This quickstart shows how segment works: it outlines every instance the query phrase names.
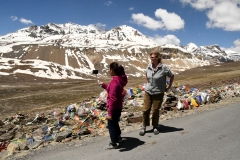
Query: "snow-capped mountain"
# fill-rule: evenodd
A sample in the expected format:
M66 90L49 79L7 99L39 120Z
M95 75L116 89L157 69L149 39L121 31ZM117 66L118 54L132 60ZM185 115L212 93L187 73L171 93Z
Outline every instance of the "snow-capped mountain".
M225 51L229 58L235 60L233 61L237 61L240 60L240 54L238 52L230 50L226 51Z
M94 25L83 26L76 24L69 23L57 25L57 24L50 23L43 26L32 26L27 28L21 29L13 33L8 34L4 36L0 37L0 44L5 42L5 44L12 44L16 45L21 44L27 44L50 45L60 45L64 47L93 47L100 48L111 47L112 49L116 49L123 48L134 45L135 46L142 46L153 47L158 45L134 28L125 25L114 28L109 31L100 28Z
M185 49L190 53L191 53L199 47L193 43L190 43L188 44L183 48Z
M234 61L239 54L233 57L221 50L219 46L215 45L211 46L203 46L197 47L195 44L191 43L184 47L173 45L164 45L160 46L134 28L125 25L116 27L108 31L96 25L83 26L71 23L59 24L50 23L42 26L33 26L21 29L15 32L0 37L0 64L0 75L6 75L26 74L44 78L55 79L90 79L94 77L91 73L93 69L98 69L101 77L108 75L108 64L114 61L118 61L125 66L125 70L129 76L143 76L145 68L149 62L149 58L148 54L155 49L159 50L163 56L163 61L176 73L195 67L228 61Z

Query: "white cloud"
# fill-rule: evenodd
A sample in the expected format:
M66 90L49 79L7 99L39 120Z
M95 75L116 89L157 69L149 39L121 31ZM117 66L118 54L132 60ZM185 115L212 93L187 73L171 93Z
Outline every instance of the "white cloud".
M237 5L230 2L224 2L217 5L211 10L207 13L207 15L210 21L207 22L206 25L209 28L221 28L227 31L240 31L240 7L237 6Z
M11 16L11 18L14 22L15 21L18 19L16 16Z
M240 11L240 0L179 0L184 4L189 4L194 8L198 10L206 10L207 18L208 16L209 20L206 24L207 28L222 28L223 30L230 31L239 31L240 29L240 17L239 19Z
M174 13L169 13L164 9L157 9L155 12L156 19L157 18L161 20L156 20L150 17L145 15L142 13L132 14L132 18L134 22L147 28L153 30L161 29L168 30L172 30L172 31L184 28L184 20L181 19L181 17Z
M162 37L158 35L153 36L155 37L150 37L153 41L160 45L167 44L180 45L180 41L176 36L172 35L167 35L163 37Z
M107 1L109 2L105 2L104 5L110 6L112 3L112 1Z
M134 7L130 7L129 10L134 10Z
M234 41L234 46L230 48L233 50L240 53L240 39L238 39Z
M235 45L229 48L220 48L228 52L230 52L234 51L240 53L240 39L238 39L233 42L234 44Z
M164 28L164 24L160 21L157 21L148 16L143 15L145 14L139 13L137 14L132 14L132 17L133 21L139 25L141 25L145 27L153 30L162 29Z
M30 20L28 20L26 19L23 18L19 19L20 22L27 25L29 24L33 24L34 23Z
M231 49L237 52L240 53L240 45L236 46ZM240 40L238 40L239 41L240 43Z
M176 30L184 28L184 20L181 19L181 17L174 13L168 13L167 10L163 9L157 9L155 12L155 16L158 18L162 19L162 21L164 24L166 29L169 30Z
M216 1L219 1L217 0L180 0L180 2L181 2L185 5L189 4L194 8L199 9L197 10L202 10L210 8L213 8L216 3Z
M234 41L234 45L236 46L240 46L240 39L238 39Z
M106 24L98 23L95 25L101 28L105 28L106 26Z

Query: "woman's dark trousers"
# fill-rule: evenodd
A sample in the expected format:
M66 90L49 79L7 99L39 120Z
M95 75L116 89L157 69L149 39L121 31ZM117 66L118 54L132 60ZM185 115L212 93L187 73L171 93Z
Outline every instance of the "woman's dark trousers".
M108 120L108 126L111 142L112 143L118 143L119 141L119 136L121 135L121 131L119 126L119 122L121 114L122 109L117 109L113 111L112 116L112 120Z

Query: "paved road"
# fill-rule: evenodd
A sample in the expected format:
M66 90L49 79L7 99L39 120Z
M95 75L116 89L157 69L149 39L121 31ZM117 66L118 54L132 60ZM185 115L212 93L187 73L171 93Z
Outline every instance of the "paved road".
M46 149L35 155L31 155L28 159L47 160L45 159L70 160L80 159L83 160L110 160L114 159L123 160L140 160L144 159L159 160L206 160L210 159L219 160L224 160L228 159L235 160L240 160L240 107L236 103L225 107L183 117L163 122L160 126L161 132L159 135L153 135L153 133L148 133L142 137L138 135L138 130L123 134L124 140L119 149L111 150L104 150L103 147L108 143L109 139L107 138L99 139L82 146L75 147L52 149Z

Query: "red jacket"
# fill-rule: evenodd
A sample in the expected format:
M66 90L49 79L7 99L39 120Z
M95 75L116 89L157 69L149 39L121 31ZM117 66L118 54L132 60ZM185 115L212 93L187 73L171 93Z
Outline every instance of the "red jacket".
M127 78L126 74L121 76L114 76L108 85L104 83L102 84L102 88L104 88L107 92L107 103L108 115L111 116L112 116L113 110L122 108L123 102L123 94L122 96L124 85L125 87L128 81Z

